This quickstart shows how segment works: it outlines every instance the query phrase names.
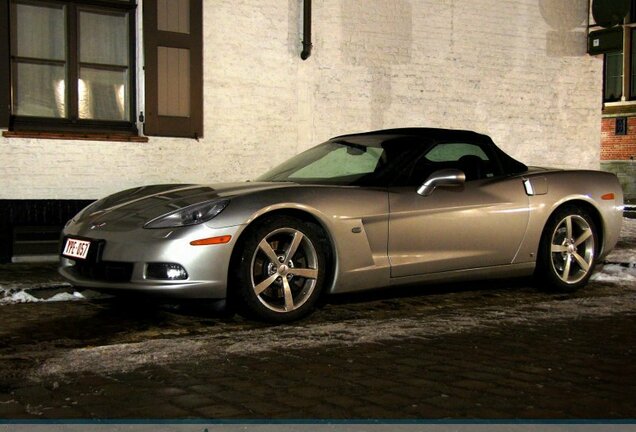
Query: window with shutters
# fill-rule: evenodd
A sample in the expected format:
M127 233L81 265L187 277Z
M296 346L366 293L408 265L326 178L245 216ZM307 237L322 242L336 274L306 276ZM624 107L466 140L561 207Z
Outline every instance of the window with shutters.
M631 6L630 13L625 19L623 24L618 26L622 31L622 49L610 52L604 53L604 71L603 100L607 112L611 111L612 106L614 102L626 102L633 103L636 99L636 0L631 0ZM599 28L595 23L592 27Z
M197 138L202 136L203 124L202 81L202 0L0 0L0 6L6 13L0 14L0 71L10 79L0 81L0 126L17 133L34 132L114 134L136 136L140 134ZM138 62L143 65L145 99L137 100ZM144 53L137 51L137 39L143 40ZM139 32L142 16L143 10L143 34Z
M135 134L135 45L135 4L131 1L81 1L10 0L7 4L9 20L9 74L10 78L9 125L13 131L72 131Z

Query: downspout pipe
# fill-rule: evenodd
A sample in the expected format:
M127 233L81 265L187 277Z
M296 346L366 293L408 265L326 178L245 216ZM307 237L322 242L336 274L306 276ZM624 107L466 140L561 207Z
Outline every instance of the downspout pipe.
M312 48L311 37L311 25L312 19L311 0L303 0L303 42L302 40L303 49L300 55L302 60L306 60L310 57Z

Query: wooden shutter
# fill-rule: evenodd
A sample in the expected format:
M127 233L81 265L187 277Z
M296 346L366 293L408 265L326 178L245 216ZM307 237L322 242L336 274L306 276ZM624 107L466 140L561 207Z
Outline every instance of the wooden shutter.
M9 4L8 0L0 0L0 77L2 77L0 80L0 127L5 128L9 126L10 106L11 101L10 96L10 44L9 23Z
M203 89L202 38L202 0L147 0L143 2L144 12L145 102L145 117L144 134L149 135L199 138L203 136Z

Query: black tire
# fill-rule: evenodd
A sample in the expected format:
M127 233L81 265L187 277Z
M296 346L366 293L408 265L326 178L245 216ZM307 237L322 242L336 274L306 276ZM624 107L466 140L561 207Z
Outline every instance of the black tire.
M586 284L593 273L599 247L597 230L593 218L585 210L575 206L567 205L557 210L549 219L544 229L540 243L535 276L542 283L541 287L549 290L563 292L573 292Z
M274 323L282 323L297 320L311 314L322 291L327 275L327 250L324 234L318 226L290 216L281 216L268 218L258 222L245 233L237 246L235 257L232 261L231 298L237 311L247 317ZM285 261L285 256L291 254Z

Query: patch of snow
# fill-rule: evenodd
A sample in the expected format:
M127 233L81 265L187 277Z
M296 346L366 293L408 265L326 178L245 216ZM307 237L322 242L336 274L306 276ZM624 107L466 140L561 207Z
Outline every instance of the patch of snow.
M41 300L33 296L25 291L19 291L15 292L7 292L4 297L0 298L0 305L23 303L39 302Z
M636 219L628 218L623 218L621 229L621 237L632 237L636 236Z
M628 249L624 248L617 249L611 252L605 259L606 262L613 263L632 263L632 264L636 263L636 244Z
M636 287L636 219L623 218L623 220L620 238L617 246L605 259L606 264L598 266L596 271L590 280L605 283L611 283L619 286Z
M618 264L609 264L602 266L602 268L591 277L592 281L616 284L617 285L636 288L636 259L632 262L628 262L626 266Z
M26 303L50 302L73 301L82 300L86 298L82 293L75 291L71 292L61 292L56 294L49 298L41 298L35 296L27 290L4 289L3 287L0 287L0 306L4 306L8 305Z
M72 293L64 292L55 294L55 295L45 300L45 301L49 302L70 301L81 300L86 298L80 293L76 291Z

